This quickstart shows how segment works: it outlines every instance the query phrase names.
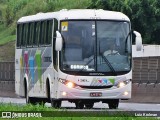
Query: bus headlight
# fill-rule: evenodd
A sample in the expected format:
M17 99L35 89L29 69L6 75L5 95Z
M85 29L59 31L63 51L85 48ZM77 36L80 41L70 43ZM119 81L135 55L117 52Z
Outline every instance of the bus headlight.
M126 81L121 81L117 84L115 85L119 88L121 88L128 84L130 81L131 80L124 80Z
M74 83L70 82L68 82L66 83L67 87L72 88L74 87Z
M77 86L76 84L68 80L63 79L59 79L59 83L60 82L65 85L69 88L73 88Z

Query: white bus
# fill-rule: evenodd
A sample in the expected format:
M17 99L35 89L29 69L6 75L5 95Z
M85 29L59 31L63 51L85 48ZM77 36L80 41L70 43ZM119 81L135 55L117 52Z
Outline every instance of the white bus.
M65 100L70 102L75 103L76 107L81 109L85 107L88 108L92 108L95 102L107 103L110 109L114 109L118 108L119 101L120 99L125 100L131 98L132 68L132 33L135 35L137 50L141 50L142 42L141 35L137 32L131 30L131 24L129 18L122 13L118 12L101 10L62 10L57 12L45 13L39 13L35 15L22 17L17 22L17 39L15 53L15 84L16 94L26 98L26 102L33 104L43 102L50 102L52 106L57 108L61 107L61 102ZM115 50L108 50L113 49Z

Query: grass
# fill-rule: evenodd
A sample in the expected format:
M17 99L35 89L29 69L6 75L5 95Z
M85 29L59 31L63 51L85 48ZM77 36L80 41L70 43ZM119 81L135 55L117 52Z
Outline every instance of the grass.
M49 111L53 110L52 111L55 109L47 107L37 104L39 105L35 105L29 104L25 105L21 106L23 105L18 105L10 103L6 104L0 103L0 111Z
M14 41L16 38L15 32L16 30L16 22L19 18L23 16L37 14L35 13L42 12L49 12L58 11L62 9L83 9L88 7L91 0L54 0L19 0L15 1L9 0L11 1L1 4L0 2L0 11L1 13L0 18L4 20L1 21L3 21L0 25L0 45L6 44L7 42ZM40 3L42 4L39 4ZM4 6L6 7L3 7Z
M1 24L0 27L0 45L3 45L9 42L17 40L16 39L16 35L14 34L12 34L13 30L13 29L9 27L7 28L3 25L5 24Z
M28 111L29 113L33 113L33 112L36 113L37 112L37 113L39 112L42 113L42 116L45 115L43 114L44 111L47 114L48 113L48 114L52 114L53 115L53 114L56 114L57 111L61 111L61 112L59 112L61 115L60 115L61 117L42 117L42 118L38 118L39 119L41 120L53 119L53 120L146 120L147 119L147 120L160 120L158 118L153 118L153 117L129 117L128 115L125 115L126 113L124 112L124 114L122 115L118 113L117 113L118 117L115 116L115 117L105 117L105 116L100 116L100 117L93 117L94 116L94 113L90 115L85 116L85 115L83 116L83 115L81 116L81 112L73 111L73 112L71 112L71 114L68 115L68 116L66 115L67 117L62 117L65 116L66 111L67 112L67 110L66 109L54 109L54 108L50 108L45 106L41 106L41 105L35 105L33 106L33 105L29 104L28 105L24 105L22 106L22 105L15 105L15 104L11 104L10 102L9 104L3 104L3 103L0 103L0 116L1 116L1 112L7 111L7 112L11 112L12 111L13 112L13 111L15 112L18 111L18 113L23 113L28 115ZM24 118L17 118L21 120L21 119L24 119L24 120L29 120L29 119L37 120L37 118L29 117L28 118L27 117L24 117ZM79 113L79 116L76 117L75 115L76 113ZM84 114L86 111L83 112ZM73 114L73 116L71 114ZM125 115L125 117L123 117ZM70 117L68 117L69 115ZM96 111L95 111L96 114ZM92 112L89 112L92 113ZM74 112L76 112L74 113ZM54 112L53 112L54 111ZM70 112L69 113L70 113ZM87 116L88 116L88 117Z

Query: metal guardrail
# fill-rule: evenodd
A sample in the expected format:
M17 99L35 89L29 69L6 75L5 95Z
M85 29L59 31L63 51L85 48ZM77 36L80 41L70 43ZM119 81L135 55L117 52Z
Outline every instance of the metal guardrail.
M145 57L141 58L133 58L133 83L153 83L157 84L155 83L160 83L160 57Z
M160 83L160 57L136 57L138 58L133 58L133 83ZM15 79L15 63L13 62L0 62L0 81L14 81Z
M14 81L15 79L15 63L13 62L0 62L0 81Z

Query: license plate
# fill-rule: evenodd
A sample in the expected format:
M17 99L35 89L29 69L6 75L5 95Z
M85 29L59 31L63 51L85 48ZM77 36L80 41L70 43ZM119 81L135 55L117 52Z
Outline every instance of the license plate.
M102 93L100 92L94 92L90 93L90 96L93 97L98 97L102 96Z

